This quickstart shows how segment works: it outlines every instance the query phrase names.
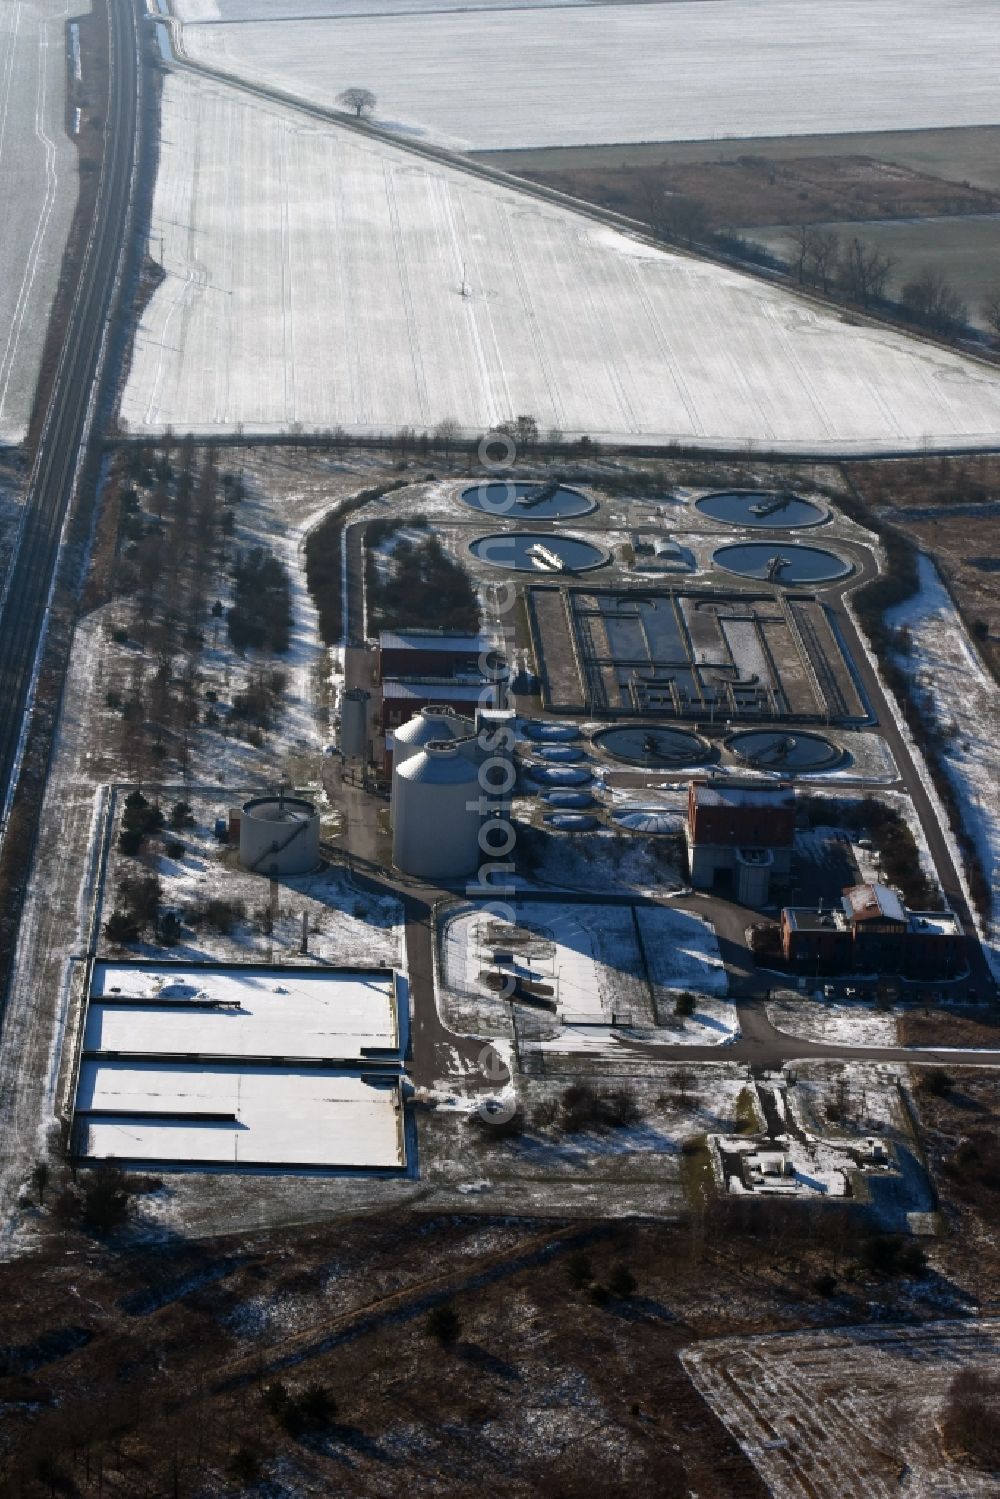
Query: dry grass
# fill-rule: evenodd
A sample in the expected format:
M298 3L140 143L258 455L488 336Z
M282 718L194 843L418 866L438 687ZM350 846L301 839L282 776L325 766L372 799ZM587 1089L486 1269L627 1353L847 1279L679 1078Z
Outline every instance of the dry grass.
M677 163L665 147L659 159L628 166L622 160L587 166L532 166L529 158L521 169L522 174L542 184L635 217L643 218L648 182L653 179L660 190L697 199L705 208L710 226L717 229L785 223L883 219L995 212L1000 204L998 195L897 164L888 165L865 155L831 155L780 159L770 157L764 147L752 153L734 148L732 159Z
M915 1292L848 1268L861 1243L846 1214L825 1218L773 1209L762 1216L723 1206L700 1211L686 1224L619 1222L595 1225L449 1216L388 1215L226 1241L195 1243L130 1234L108 1244L49 1227L49 1249L0 1268L8 1350L0 1391L10 1402L0 1457L0 1488L14 1497L73 1491L79 1498L246 1493L251 1474L272 1475L295 1494L396 1494L466 1495L501 1479L505 1494L701 1495L703 1499L763 1497L760 1480L686 1377L676 1354L700 1338L867 1318L873 1299L898 1316L898 1298ZM264 1393L278 1380L295 1396L319 1384L337 1405L332 1418L289 1432ZM460 1320L457 1340L443 1347L427 1327L431 1309L450 1304ZM637 1280L636 1294L623 1300L607 1291L622 1266ZM925 1314L939 1314L948 1289L930 1278ZM841 1281L835 1300L815 1283L832 1270Z

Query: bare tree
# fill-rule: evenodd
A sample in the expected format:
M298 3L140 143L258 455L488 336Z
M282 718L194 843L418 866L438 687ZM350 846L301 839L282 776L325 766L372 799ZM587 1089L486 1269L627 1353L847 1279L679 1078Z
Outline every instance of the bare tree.
M810 237L813 231L812 226L807 223L803 223L795 226L792 236L793 253L792 258L792 263L795 269L797 281L801 284L806 280L806 266Z
M356 117L360 118L365 114L373 112L376 105L376 97L370 90L357 87L353 87L345 90L337 96L337 102L354 111Z
M1000 339L1000 284L989 291L982 304L981 311L989 329L994 338Z
M967 305L956 290L931 266L902 286L901 302L905 309L917 320L936 332L946 334L954 334L966 324L968 315Z
M536 418L529 414L519 414L514 425L514 436L520 448L525 449L532 447L537 442L539 434L538 424Z
M658 173L647 171L637 175L636 192L642 218L656 238L672 241L684 241L689 247L708 229L708 214L701 200L667 189Z
M806 266L806 273L813 282L820 287L824 294L828 293L833 281L840 255L840 238L835 230L814 227L809 232Z
M889 276L895 264L893 257L881 254L876 247L869 245L855 237L849 241L838 267L841 286L850 298L866 308L884 295Z
M635 181L636 198L642 218L656 237L663 238L668 237L668 217L666 209L667 195L662 181L658 174L648 170L637 174Z
M796 225L792 238L793 250L792 261L799 284L809 283L820 286L824 293L828 292L840 252L840 241L837 232L807 223Z
M449 458L451 450L461 435L461 429L459 423L454 418L444 418L438 424L433 433L434 444L441 449L446 460Z

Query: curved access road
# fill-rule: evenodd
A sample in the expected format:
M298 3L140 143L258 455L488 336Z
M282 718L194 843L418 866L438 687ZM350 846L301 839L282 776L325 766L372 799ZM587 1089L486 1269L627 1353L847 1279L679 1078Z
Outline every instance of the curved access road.
M100 396L108 332L116 304L127 243L138 152L141 55L138 22L133 0L106 0L109 43L109 102L93 224L84 250L78 280L30 474L17 549L0 602L0 826L5 826L18 777L65 525L74 500Z

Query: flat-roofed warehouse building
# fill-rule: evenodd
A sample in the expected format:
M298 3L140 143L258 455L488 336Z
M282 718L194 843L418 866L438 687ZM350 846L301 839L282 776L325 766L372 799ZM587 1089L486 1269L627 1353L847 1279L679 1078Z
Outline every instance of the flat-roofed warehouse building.
M478 678L482 676L482 657L491 651L491 642L485 635L477 634L462 635L431 631L385 631L380 634L377 649L376 672L379 680L416 678L445 679Z
M393 970L123 962L95 964L84 1030L73 1126L73 1151L79 1158L178 1166L400 1170L406 1166L405 1124L401 1085L408 1021L406 980Z

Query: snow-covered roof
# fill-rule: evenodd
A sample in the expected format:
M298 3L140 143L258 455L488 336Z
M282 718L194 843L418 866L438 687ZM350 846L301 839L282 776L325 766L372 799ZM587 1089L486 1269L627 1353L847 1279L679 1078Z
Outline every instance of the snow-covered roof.
M951 911L908 912L907 912L909 932L919 934L945 936L952 935L959 936L963 934L961 924L957 916Z
M469 703L477 702L490 685L485 680L473 682L435 682L410 680L404 681L389 680L382 683L383 700L395 700L428 702L430 706L440 703L454 702Z
M850 888L844 892L845 909L855 921L878 919L906 924L907 914L898 893L886 885L876 882L868 882Z
M712 783L694 782L694 793L696 804L700 806L753 807L794 807L794 791L789 785L764 788L742 784Z
M399 1168L405 1164L404 1132L401 1126L401 1100L398 1077L306 1067L202 1066L195 1064L87 1059L82 1063L77 1102L77 1139L82 1154L91 1158L238 1168L260 1165L323 1168Z
M399 1045L395 977L388 969L213 967L194 965L138 965L97 963L83 1039L86 1052L158 1058L199 1055L215 1058L343 1061L363 1058L370 1051L394 1051Z
M466 635L416 631L410 632L383 631L379 636L379 649L434 651L439 651L443 653L478 652L491 648L487 637L480 635Z
M836 909L819 909L811 907L784 907L782 913L790 929L804 931L831 930L846 931L846 920L843 911Z

